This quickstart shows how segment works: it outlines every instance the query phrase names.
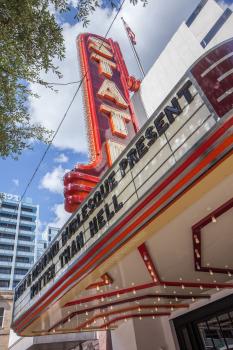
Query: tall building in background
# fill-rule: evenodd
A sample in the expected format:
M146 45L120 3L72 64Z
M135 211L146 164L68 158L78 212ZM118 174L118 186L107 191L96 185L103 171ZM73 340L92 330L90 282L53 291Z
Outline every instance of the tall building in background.
M48 243L49 245L50 243L57 234L58 233L60 229L56 227L48 226L46 231L45 234L45 239Z
M0 205L0 289L13 289L24 276L31 267L35 261L36 255L36 237L38 225L39 206L31 203L29 200L25 200L21 204L19 196L3 193Z
M36 262L40 257L40 255L41 257L43 253L46 248L47 248L48 244L47 240L38 237L36 241Z
M51 227L53 226L48 226L44 234L42 234L42 238L38 236L36 240L36 260L38 260L41 255L42 255L44 251L52 241L53 239L59 231L59 228Z

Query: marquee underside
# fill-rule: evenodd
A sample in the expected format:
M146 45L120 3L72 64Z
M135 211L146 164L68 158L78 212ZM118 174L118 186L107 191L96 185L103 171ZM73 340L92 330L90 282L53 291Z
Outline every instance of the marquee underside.
M34 335L70 332L112 329L128 319L134 317L140 318L149 316L152 320L165 315L170 315L179 308L188 309L190 304L204 298L209 298L214 294L223 289L233 288L231 273L233 269L231 262L233 244L231 229L233 225L233 175L231 174L233 166L233 154L225 159L215 168L183 194L132 238L97 267L68 292L47 308L31 323L23 330L22 335ZM194 248L192 226L204 218L231 200L230 208L225 212L205 226L201 235L202 265L209 270L201 273L195 269ZM213 272L214 268L220 268L224 270L221 274Z

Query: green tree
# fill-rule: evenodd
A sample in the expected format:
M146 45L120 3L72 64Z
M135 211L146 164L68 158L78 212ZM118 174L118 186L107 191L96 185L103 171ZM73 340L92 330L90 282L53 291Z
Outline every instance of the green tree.
M88 25L90 21L89 19L89 15L93 13L96 9L97 8L101 6L106 7L119 8L123 0L79 0L78 2L76 18L80 21L83 22L83 25L86 26ZM140 2L145 6L147 5L148 1L149 0L130 0L130 2L134 5L135 5L139 2Z
M51 5L57 12L62 12L69 11L69 6L70 0L0 0L0 116L0 156L3 157L11 156L15 159L26 148L30 148L32 144L31 139L35 139L48 142L50 137L51 133L40 125L32 124L28 108L28 97L34 95L30 89L30 83L39 83L51 88L51 86L44 81L40 80L40 75L42 71L48 72L51 69L57 77L61 77L57 67L54 66L54 58L63 59L65 50L62 29L58 24L51 10ZM76 19L86 25L89 23L89 16L98 7L104 4L106 6L118 7L122 0L78 0ZM147 0L130 0L134 5L139 1L146 4Z
M36 124L31 123L28 108L28 98L32 93L29 87L29 83L37 82L43 84L47 84L39 79L41 71L53 70L56 75L61 76L53 63L54 58L64 59L64 46L62 33L62 29L56 22L54 15L49 12L49 4L53 4L58 11L67 11L67 6L66 1L60 0L53 0L49 1L39 0L0 0L0 110L0 156L3 157L11 156L15 158L21 153L23 149L28 148L32 144L31 139L35 139L47 142L50 137L50 132L41 126Z

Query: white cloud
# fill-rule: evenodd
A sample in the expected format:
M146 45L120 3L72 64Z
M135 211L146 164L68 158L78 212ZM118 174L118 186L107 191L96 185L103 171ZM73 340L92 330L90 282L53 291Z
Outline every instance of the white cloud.
M130 73L140 77L138 69L120 18L123 16L136 35L137 45L137 49L146 71L149 69L180 23L187 18L199 2L199 0L155 0L149 0L149 3L144 9L140 3L135 7L127 0L124 5L122 10L114 24L109 35L120 44L126 63L129 69ZM79 64L77 59L76 38L79 33L85 31L92 32L101 35L105 34L116 12L110 13L110 10L104 10L100 8L90 18L90 25L84 30L81 23L72 26L66 22L63 26L63 32L66 49L66 58L63 62L57 61L54 63L59 66L63 76L62 82L78 81L80 79ZM30 98L30 111L33 121L42 123L46 127L55 131L62 118L77 88L77 85L71 85L60 87L58 94L42 86L36 84L32 86L33 92L37 93L42 98L38 99ZM62 149L68 148L78 152L87 152L87 145L83 107L81 90L76 97L74 102L65 120L54 141L54 145ZM42 74L42 78L49 82L58 81L51 72L47 74Z
M229 0L227 1L222 0L220 1L219 2L219 6L220 4L223 9L230 8L233 12L233 2L230 4Z
M15 184L14 185L18 187L19 185L19 179L14 179L11 181Z
M69 158L63 153L59 154L54 160L54 162L59 163L64 163L68 162Z
M52 211L55 215L55 219L47 225L55 227L59 228L63 228L62 227L66 222L70 216L71 214L65 211L63 202L62 204L55 204L52 209Z
M41 180L40 184L40 188L46 189L50 191L51 192L56 193L63 194L63 177L66 172L70 170L66 169L64 169L60 164L59 166L54 168L51 172L47 172L43 177Z

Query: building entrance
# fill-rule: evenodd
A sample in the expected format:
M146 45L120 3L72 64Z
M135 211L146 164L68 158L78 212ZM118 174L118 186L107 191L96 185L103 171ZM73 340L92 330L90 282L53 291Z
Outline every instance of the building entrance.
M231 296L213 303L175 319L174 324L176 331L180 349L185 350L222 350L233 349L233 296Z

